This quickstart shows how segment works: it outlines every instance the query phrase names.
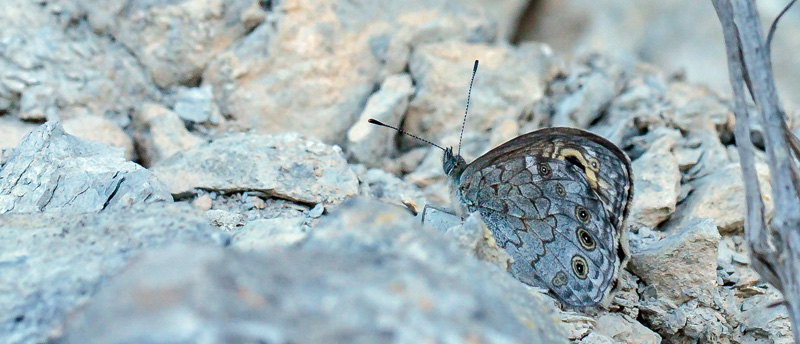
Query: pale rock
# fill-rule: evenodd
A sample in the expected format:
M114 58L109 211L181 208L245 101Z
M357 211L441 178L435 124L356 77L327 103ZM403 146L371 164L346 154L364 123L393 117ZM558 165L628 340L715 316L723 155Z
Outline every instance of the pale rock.
M734 233L743 229L745 210L744 186L742 181L741 170L738 163L729 163L723 167L716 168L715 172L693 181L694 191L683 203L678 206L676 212L669 221L668 226L680 225L697 218L711 217L721 233ZM771 194L770 177L766 166L762 164L755 164L765 205L765 214L769 220L774 210Z
M495 24L483 14L450 0L376 1L338 1L291 0L282 2L271 14L270 25L260 25L239 43L217 56L203 74L203 83L212 85L222 113L233 118L230 125L241 130L253 129L261 133L299 132L329 143L344 143L347 132L356 121L376 85L389 75L402 73L406 69L411 52L419 45L446 40L488 42L496 36Z
M741 306L742 310L741 316L743 335L743 342L748 343L768 342L773 343L794 343L791 327L791 321L785 305L775 305L775 302L779 301L781 297L772 297L765 295L759 295L745 300Z
M115 123L101 116L88 114L67 119L62 122L64 129L68 134L105 144L109 146L123 148L124 152L124 157L129 160L134 160L134 149L132 139Z
M419 208L427 204L426 199L421 190L411 183L404 181L393 175L382 170L376 169L353 168L356 172L360 183L359 188L359 194L377 199L382 201L404 206L413 205Z
M381 158L388 157L394 148L394 137L399 134L393 130L368 123L368 119L372 118L399 128L402 117L408 106L409 97L413 94L412 81L408 74L399 74L387 77L381 85L380 90L369 98L366 105L357 122L347 131L347 145L348 151L356 161L363 163L368 167L375 167L380 162Z
M87 13L88 21L96 31L112 36L131 51L148 70L156 84L163 88L177 84L193 84L198 82L202 73L209 61L245 35L263 21L265 12L259 7L259 2L254 0L193 0L174 2L158 2L108 3L104 1L86 0L79 3Z
M64 323L72 312L78 311L94 300L95 294L105 289L110 279L121 272L143 249L185 243L223 246L228 242L229 236L207 224L199 213L186 204L165 202L160 204L138 205L122 209L111 209L98 213L66 213L4 214L0 218L0 311L0 343L44 343L62 336ZM149 275L159 279L170 279L168 275ZM105 329L118 328L111 325ZM166 300L157 298L149 300ZM94 342L110 342L104 340Z
M235 192L245 190L255 191L270 196L305 203L337 203L346 198L358 194L358 180L346 162L339 147L326 145L318 141L305 138L293 133L274 135L241 134L231 135L185 151L180 152L154 166L151 170L162 180L169 185L171 192L175 195L190 195L198 189L226 192Z
M209 220L210 224L223 230L230 231L244 226L247 221L246 217L240 213L219 209L212 209L204 212L204 217Z
M630 264L632 271L643 280L645 284L654 288L658 291L659 298L671 300L677 304L683 303L693 298L709 299L711 290L716 287L718 247L720 236L712 219L706 218L694 220L685 224L677 231L671 235L637 252L632 253Z
M416 83L417 91L409 106L403 129L436 142L453 133L457 135L460 131L474 59L480 60L480 66L475 77L470 104L470 112L464 132L486 132L500 118L517 118L524 110L543 97L547 80L546 76L551 63L552 52L547 46L539 44L526 44L515 47L480 44L470 44L452 41L424 45L414 50L409 63L410 72ZM402 138L413 146L419 144L408 138Z
M443 234L454 240L463 248L474 254L477 258L491 263L505 271L509 269L514 260L505 250L497 245L496 241L491 232L483 221L478 213L471 213L463 223L449 228Z
M202 86L204 87L184 88L179 88L173 109L176 114L183 120L195 123L204 124L217 125L221 124L224 120L221 115L218 107L214 101L213 92L210 86Z
M189 342L323 342L332 340L351 343L407 342L457 342L473 340L483 343L567 343L566 338L550 307L509 276L487 269L487 265L465 255L436 232L413 225L413 218L401 209L371 201L360 200L346 203L319 224L299 247L250 252L193 246L178 246L149 252L99 293L88 307L74 316L64 330L63 343L170 341L181 338Z
M193 202L192 200L192 205L199 210L204 211L210 210L212 206L212 200L209 194L205 194L198 196Z
M146 166L151 166L170 157L174 154L203 144L205 140L195 136L187 130L179 116L174 112L158 104L150 103L144 103L134 114L133 119L134 135L142 152L141 158Z
M662 340L660 336L637 321L626 316L613 313L607 313L596 319L596 324L595 331L610 337L617 343L638 344L660 344Z
M0 135L0 149L12 148L16 147L27 134L37 128L37 124L30 123L21 121L13 117L5 115L7 116L0 116L0 131L3 135Z
M637 227L645 226L655 228L672 214L675 210L680 190L681 175L676 157L672 152L675 142L672 138L665 137L654 142L649 150L632 162L632 166L634 179L633 183L634 189L630 214L627 220L627 224Z
M305 217L280 217L268 219L259 219L249 222L235 233L231 241L231 247L245 251L266 251L295 244L305 239L308 234L304 225L305 221Z
M108 209L122 208L141 203L173 201L167 187L152 173L139 165L124 159L122 149L110 147L100 143L79 138L65 133L59 122L47 122L26 136L0 171L0 214L10 212L22 213L55 212L63 213L76 212L96 212Z

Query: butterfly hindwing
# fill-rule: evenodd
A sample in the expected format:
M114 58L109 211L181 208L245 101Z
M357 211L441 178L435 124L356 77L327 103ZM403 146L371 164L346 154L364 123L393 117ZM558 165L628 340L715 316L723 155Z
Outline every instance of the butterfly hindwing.
M562 128L548 128L523 135L487 153L465 168L458 181L458 194L467 211L478 211L497 240L515 259L510 271L524 283L548 288L564 303L574 307L584 307L597 305L607 293L616 276L618 238L631 196L630 164L626 156L616 146L593 134L576 129Z

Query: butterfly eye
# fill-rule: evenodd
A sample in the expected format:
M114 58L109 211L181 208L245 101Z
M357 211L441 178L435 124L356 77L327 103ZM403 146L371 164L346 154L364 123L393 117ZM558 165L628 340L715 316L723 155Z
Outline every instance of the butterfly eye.
M583 248L590 251L596 247L595 241L591 235L586 229L582 228L578 228L576 232L578 240Z
M599 164L597 160L592 158L589 159L590 168L594 171L596 172L599 171Z
M545 163L540 163L538 167L539 173L542 176L547 178L550 177L552 171L549 165Z
M584 223L585 223L589 222L590 218L590 214L589 213L583 206L577 205L575 210L575 214L580 221Z
M558 195L564 197L566 194L564 187L559 183L557 183L555 187L555 190Z
M585 279L588 275L588 266L585 259L582 257L577 255L572 257L572 267L574 272L577 277L581 279Z

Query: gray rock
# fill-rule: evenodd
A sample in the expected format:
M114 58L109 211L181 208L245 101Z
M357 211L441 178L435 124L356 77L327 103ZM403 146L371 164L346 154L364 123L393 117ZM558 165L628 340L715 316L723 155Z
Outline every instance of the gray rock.
M20 214L0 214L0 280L0 343L42 343L49 337L58 337L62 331L61 325L69 313L82 307L105 286L109 278L115 275L144 248L156 247L180 242L224 245L228 239L226 235L208 225L200 215L185 204L164 203L160 205L140 205L123 209L108 210L97 214L92 213L72 214L68 213Z
M138 342L157 343L198 341L252 343L328 342L367 343L417 343L421 342L458 343L473 340L484 343L552 343L567 342L550 309L509 276L490 272L488 266L467 257L437 233L413 225L413 218L402 209L373 202L358 201L339 206L338 213L320 224L300 249L276 250L260 254L198 247L179 247L151 252L102 290L92 302L66 326L64 343L100 342L109 343Z
M387 77L383 82L379 91L370 97L359 119L347 133L347 148L355 160L364 164L368 167L375 167L381 159L389 156L394 146L394 138L398 133L390 129L381 127L368 123L368 119L372 118L399 128L403 114L407 111L409 97L414 93L411 77L407 74L400 74Z
M3 132L0 136L0 149L11 148L15 148L26 135L38 127L38 125L21 121L11 116L0 116L0 132Z
M264 12L255 0L216 1L210 0L197 0L161 3L142 2L109 4L103 1L85 0L79 3L87 14L88 20L96 31L112 36L132 51L149 71L154 81L161 87L166 87L176 84L188 84L197 83L203 70L211 59L236 41L244 36L264 19Z
M338 146L329 146L315 140L309 140L295 133L273 135L234 134L188 150L180 152L156 165L152 170L159 178L168 184L173 195L189 195L197 189L231 192L250 190L261 192L269 196L305 203L336 202L358 193L358 181L355 174L349 168Z
M239 213L220 209L213 209L205 212L204 217L209 220L210 224L221 229L228 231L240 228L245 225L247 219L245 216Z
M651 228L655 228L675 211L676 205L680 190L681 175L676 157L671 151L676 141L669 137L663 137L653 143L650 150L632 162L634 181L634 196L631 206L630 214L627 221L628 224L637 227L645 226Z
M10 212L24 213L29 212L91 212L124 207L139 203L147 203L173 200L167 188L149 171L134 163L125 160L121 149L109 147L103 144L79 138L66 134L58 122L47 122L26 136L0 171L0 214Z
M58 1L39 3L23 0L6 0L0 6L0 20L3 24L3 29L0 33L0 49L3 53L0 57L0 113L9 113L13 116L37 121L64 119L87 114L101 115L122 127L126 124L129 112L144 101L158 98L158 89L152 85L134 57L123 47L113 42L106 36L95 34L88 25L83 24L82 14L76 7L76 1Z
M678 206L674 216L668 221L668 226L678 226L698 218L711 217L721 233L734 233L743 229L745 210L744 188L739 165L736 163L727 165L704 177L693 181L694 191L683 203ZM763 195L771 195L770 177L766 165L762 164L756 164L757 171ZM771 218L774 207L770 197L764 198L766 217Z
M177 94L174 106L174 112L183 120L196 123L218 125L223 120L218 107L214 101L212 89L208 86L203 87L187 88L181 88Z
M595 331L610 337L616 342L632 344L660 344L662 340L660 336L634 319L619 314L609 313L603 315L596 319L596 323Z
M720 236L712 219L706 218L694 220L682 226L681 230L637 252L633 252L630 261L631 270L646 283L657 291L659 299L667 299L676 304L681 304L693 298L709 299L712 293L712 289L716 288L717 250Z
M356 172L360 181L359 192L360 195L367 196L389 203L393 203L399 205L409 206L420 212L427 202L421 191L414 185L400 179L394 175L378 169L366 169L362 166L355 165L351 165Z
M62 122L65 132L71 135L102 143L110 146L123 148L125 159L130 160L135 159L133 140L115 123L101 116L87 114L67 119Z
M485 132L508 119L515 121L529 107L544 96L548 70L551 66L552 52L545 44L527 44L516 47L465 43L449 41L424 45L414 50L409 63L410 72L416 83L417 91L407 111L403 129L438 143L449 135L454 137L457 144L466 102L466 97L474 60L479 58L481 63L475 78L470 106L470 116L465 128L465 132ZM519 132L506 132L507 137L499 137L493 140L501 143L516 136ZM413 146L420 144L406 136L403 140ZM482 150L491 148L484 146Z
M741 304L742 312L741 316L743 335L742 343L757 343L761 342L782 343L794 343L789 315L785 305L776 305L783 297L770 297L766 295L759 295L748 299Z
M298 243L307 237L308 233L308 226L304 226L306 219L303 217L278 217L276 218L255 220L248 223L242 228L235 233L231 241L231 247L246 251L268 251L283 247L290 246Z
M621 91L621 70L608 67L617 67L612 62L597 55L590 55L570 70L563 79L557 78L550 84L550 89L554 94L552 124L556 126L567 126L584 128L600 116L602 112L608 108L614 98Z
M246 130L253 129L262 133L299 132L329 143L343 143L347 131L356 121L373 90L385 76L402 73L406 69L411 51L421 44L449 40L485 42L494 38L496 32L494 24L480 13L451 0L413 0L409 1L356 1L304 2L302 6L292 6L290 10L278 10L271 13L269 25L260 25L239 43L215 58L203 75L203 83L213 85L222 114L233 116L232 126Z
M205 141L189 132L178 115L165 107L154 103L145 103L134 113L133 122L137 144L140 148L141 159L146 166L151 166L179 152L201 145Z

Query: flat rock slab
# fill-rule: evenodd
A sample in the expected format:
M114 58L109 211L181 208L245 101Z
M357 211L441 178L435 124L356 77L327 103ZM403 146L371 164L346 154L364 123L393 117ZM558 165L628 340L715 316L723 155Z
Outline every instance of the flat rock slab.
M157 205L145 205L96 213L70 214L0 214L0 343L40 343L50 336L59 336L60 326L69 312L81 307L106 283L109 277L118 273L142 249L177 243L191 243L213 245L225 245L229 240L227 235L209 225L205 219L187 204L165 203Z
M58 122L52 121L44 124L26 136L0 171L0 214L11 212L20 213L43 212L90 212L125 207L134 204L173 200L167 189L150 171L137 164L124 159L122 149L110 147L100 143L83 139L67 134Z
M466 255L434 230L419 228L406 210L373 201L358 200L341 206L317 228L306 244L290 249L278 249L261 253L181 246L151 251L99 293L92 302L65 327L64 343L181 343L204 342L261 343L549 343L566 342L566 338L548 305L507 274Z
M270 196L305 203L335 203L358 193L358 181L355 174L349 167L339 147L327 145L315 140L311 140L294 133L271 135L237 134L214 141L174 155L160 163L152 169L155 174L169 185L172 194L178 196L190 195L196 188L223 192L258 191Z

